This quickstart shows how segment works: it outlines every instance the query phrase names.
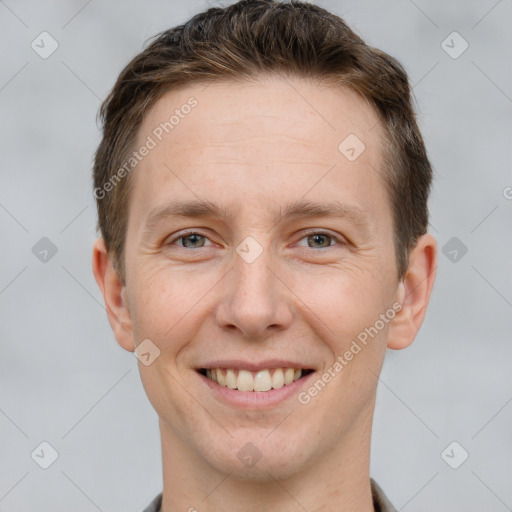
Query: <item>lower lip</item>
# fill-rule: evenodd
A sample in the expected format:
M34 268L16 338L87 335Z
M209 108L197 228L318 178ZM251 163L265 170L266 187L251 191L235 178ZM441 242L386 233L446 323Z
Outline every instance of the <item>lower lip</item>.
M302 388L316 372L312 372L288 385L285 385L278 389L272 389L268 391L240 391L221 386L216 382L197 372L199 376L210 389L218 399L233 406L249 409L259 409L270 408L299 393L300 388Z

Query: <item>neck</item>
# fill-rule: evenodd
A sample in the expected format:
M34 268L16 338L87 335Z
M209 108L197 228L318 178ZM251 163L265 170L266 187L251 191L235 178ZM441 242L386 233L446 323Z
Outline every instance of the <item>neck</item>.
M369 456L373 413L367 412L361 415L351 430L344 435L328 453L321 454L291 474L276 479L270 472L257 480L244 480L219 471L211 465L183 439L179 439L171 427L160 420L163 472L163 496L161 512L189 511L214 512L221 510L243 510L249 512L265 510L271 512L295 512L299 510L330 512L374 512L369 475Z

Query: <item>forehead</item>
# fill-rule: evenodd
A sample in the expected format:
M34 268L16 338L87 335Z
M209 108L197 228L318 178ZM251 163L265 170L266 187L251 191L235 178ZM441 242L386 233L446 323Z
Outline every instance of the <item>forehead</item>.
M205 197L214 195L227 206L236 203L242 190L248 202L261 205L262 200L290 200L310 194L341 196L353 202L366 193L366 202L376 208L380 207L375 195L383 198L384 187L380 178L382 128L372 107L356 93L344 87L335 88L322 83L298 78L264 77L252 82L215 81L209 84L197 84L170 91L157 101L147 113L137 135L136 148L151 144L151 149L138 165L133 177L131 205L140 217L150 208L176 198L176 194Z
M230 139L234 142L244 136L251 137L256 145L258 137L271 136L294 138L317 148L328 148L331 153L346 134L353 132L366 142L371 143L370 138L379 136L380 128L376 114L367 101L355 92L343 86L336 87L317 81L281 76L262 76L247 82L220 80L205 84L196 84L170 91L158 100L146 114L138 134L138 142L143 142L143 138L152 133L156 141L175 145L175 149L185 149L189 146L178 147L181 143L223 142ZM192 130L194 141L190 140Z

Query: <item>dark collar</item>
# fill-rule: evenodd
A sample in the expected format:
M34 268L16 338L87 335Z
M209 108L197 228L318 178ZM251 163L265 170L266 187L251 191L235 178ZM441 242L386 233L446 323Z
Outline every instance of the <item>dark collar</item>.
M390 502L379 485L370 477L372 497L374 509L375 512L397 512L396 508ZM143 512L160 512L161 505L162 501L162 497L163 493L159 493L153 500Z

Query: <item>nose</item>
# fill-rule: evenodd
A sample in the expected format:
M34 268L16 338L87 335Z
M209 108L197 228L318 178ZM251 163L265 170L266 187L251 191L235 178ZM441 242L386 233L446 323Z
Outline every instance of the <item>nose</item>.
M223 281L222 297L216 313L216 319L219 327L225 330L238 331L246 338L263 338L273 331L284 330L290 326L293 315L291 297L292 293L286 285L284 277L275 270L278 266L272 259L267 248L256 260L249 263L237 254L234 255L234 265Z

